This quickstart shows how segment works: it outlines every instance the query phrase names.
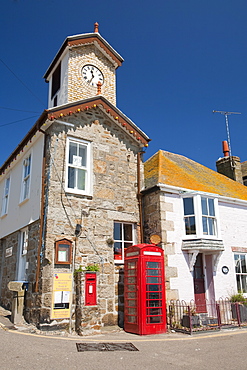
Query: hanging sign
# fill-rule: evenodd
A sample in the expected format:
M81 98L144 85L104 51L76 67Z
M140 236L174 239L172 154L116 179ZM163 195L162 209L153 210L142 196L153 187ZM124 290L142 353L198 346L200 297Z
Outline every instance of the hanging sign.
M53 276L53 287L52 302L52 306L51 319L55 319L70 318L70 314L72 299L72 273L55 273Z

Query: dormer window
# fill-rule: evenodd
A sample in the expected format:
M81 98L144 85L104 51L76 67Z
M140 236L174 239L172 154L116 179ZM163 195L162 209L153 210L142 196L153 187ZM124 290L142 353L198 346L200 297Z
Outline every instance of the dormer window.
M61 84L61 61L55 70L52 76L52 80L51 95L51 99L53 98L60 88Z

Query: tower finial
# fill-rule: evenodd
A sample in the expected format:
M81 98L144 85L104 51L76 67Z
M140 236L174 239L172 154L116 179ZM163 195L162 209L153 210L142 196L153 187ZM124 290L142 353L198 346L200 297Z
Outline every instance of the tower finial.
M98 33L99 31L99 24L96 22L94 25L94 33Z

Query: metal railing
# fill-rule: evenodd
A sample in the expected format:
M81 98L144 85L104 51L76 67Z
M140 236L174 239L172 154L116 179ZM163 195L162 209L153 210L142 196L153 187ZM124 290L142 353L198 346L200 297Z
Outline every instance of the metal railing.
M232 302L227 298L222 298L217 301L207 301L202 304L204 305L196 305L194 299L187 303L185 301L173 300L170 301L167 308L167 322L170 329L190 334L194 332L213 330L219 330L223 328L240 327L247 326L247 309L246 302Z

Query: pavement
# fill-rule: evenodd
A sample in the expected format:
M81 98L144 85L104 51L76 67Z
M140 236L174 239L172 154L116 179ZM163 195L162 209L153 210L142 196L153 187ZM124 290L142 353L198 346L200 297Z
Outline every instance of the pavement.
M75 340L76 338L79 340L94 342L103 342L112 341L116 342L129 341L139 342L152 341L157 342L161 341L180 340L198 337L212 337L223 336L237 331L246 332L247 334L247 329L240 329L236 328L228 330L214 331L203 331L192 336L174 331L168 331L167 333L150 335L143 335L143 336L125 332L124 330L118 327L105 327L100 334L80 336L76 332L69 333L66 331L49 331L39 330L35 325L27 323L24 319L21 324L16 325L11 322L11 312L0 306L0 330L10 331L14 331L25 334L32 334L39 337L45 337L69 339Z
M161 334L140 336L135 334L125 332L124 330L118 327L107 327L103 329L101 334L99 334L80 336L75 332L69 333L66 331L47 331L39 330L34 324L29 324L23 320L23 323L16 325L11 322L11 312L0 306L0 330L2 329L6 331L15 331L24 333L28 334L35 334L39 336L61 337L68 338L75 338L92 341L130 341L134 339L140 341L138 340L151 339L155 339L161 340L169 337L179 337L184 338L187 336L185 334L177 333L173 332Z

